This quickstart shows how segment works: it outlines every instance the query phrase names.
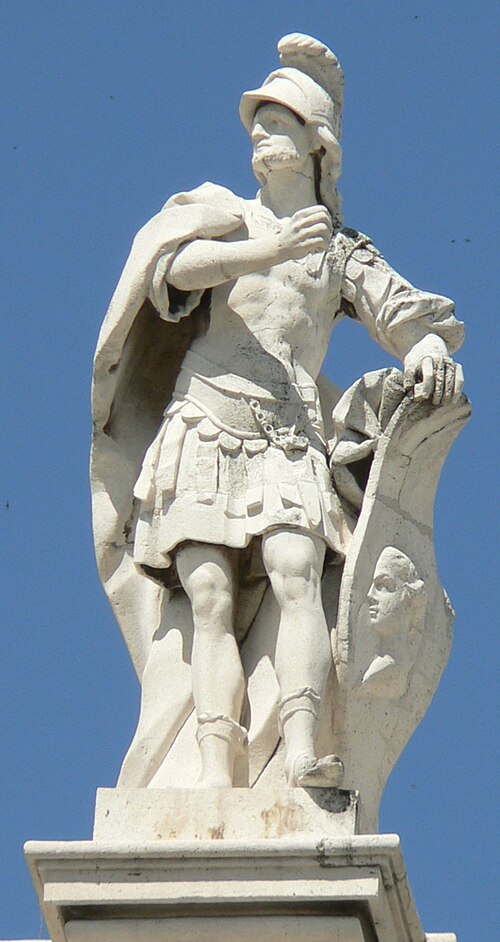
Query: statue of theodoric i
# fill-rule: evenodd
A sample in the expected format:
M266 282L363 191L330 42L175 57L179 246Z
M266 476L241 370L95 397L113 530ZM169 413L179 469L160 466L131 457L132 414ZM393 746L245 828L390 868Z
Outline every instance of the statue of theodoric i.
M254 199L244 199L211 182L175 195L138 233L102 328L95 361L94 406L95 429L92 469L95 539L101 576L143 685L139 727L123 764L119 784L137 787L257 785L279 780L286 786L365 788L368 806L429 703L449 654L452 610L436 575L432 541L432 504L442 462L467 415L461 367L450 358L462 345L463 329L450 299L416 289L389 264L366 235L344 226L337 186L341 171L342 70L333 52L313 38L295 33L279 41L280 67L241 99L240 116L251 138L253 170L261 188ZM333 330L347 317L361 323L385 351L401 360L402 372L390 368L365 375L344 395L320 373ZM382 611L391 593L398 592L398 605L388 606L402 622L389 656L374 628L374 595ZM381 744L385 772L360 746L363 735L373 741L388 703L396 720ZM403 560L425 597L417 629L411 603L406 629ZM404 640L412 634L411 659Z

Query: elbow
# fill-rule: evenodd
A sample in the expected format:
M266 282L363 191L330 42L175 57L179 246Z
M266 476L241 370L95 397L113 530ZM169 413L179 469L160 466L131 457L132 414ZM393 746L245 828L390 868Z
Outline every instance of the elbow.
M199 283L197 275L196 267L191 264L187 264L187 260L182 257L182 250L171 262L165 274L168 284L181 291L190 291L205 287Z
M200 284L198 280L192 273L180 271L181 272L169 270L166 281L168 285L179 291L188 292L201 289L208 286Z
M206 249L203 253L204 257L200 257L200 247L196 245L196 250L192 244L180 250L171 263L166 274L168 283L178 290L185 291L203 290L220 284L225 280L218 266L214 264L212 260L206 257Z
M217 279L208 275L205 276L201 273L186 272L186 273L168 272L167 284L182 292L202 291L216 286L222 283L223 279Z

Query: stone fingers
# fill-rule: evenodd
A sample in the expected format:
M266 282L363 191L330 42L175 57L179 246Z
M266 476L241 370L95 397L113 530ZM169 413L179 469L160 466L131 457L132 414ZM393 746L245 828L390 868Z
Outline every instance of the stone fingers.
M450 358L445 361L445 380L442 398L443 405L452 401L455 387L455 381L456 365Z
M447 362L443 357L435 362L434 369L434 390L432 400L434 405L439 405L442 401L445 388L445 379Z
M425 356L419 365L409 367L404 373L404 387L406 392L416 400L432 399L434 406L445 405L458 400L462 394L464 382L463 366L454 362L452 358Z
M420 366L422 377L421 382L415 384L414 389L414 400L422 400L429 399L432 395L435 387L434 370L434 360L432 356L427 356L423 358Z
M433 398L434 404L448 404L458 399L462 392L464 381L463 369L460 364L456 364L451 358L443 358L435 372L436 383Z
M455 363L455 374L453 396L452 394L453 401L457 401L461 396L463 391L464 381L464 373L462 365L459 363Z
M317 206L306 207L295 212L292 218L295 220L317 219L328 223L332 226L332 222L330 214L326 207L317 205Z
M404 388L406 393L412 395L416 382L416 368L417 367L413 366L406 369L404 373L403 382Z

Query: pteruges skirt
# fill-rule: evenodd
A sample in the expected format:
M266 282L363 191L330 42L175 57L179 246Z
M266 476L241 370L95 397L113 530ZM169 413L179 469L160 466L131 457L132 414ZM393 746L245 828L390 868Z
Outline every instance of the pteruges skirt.
M321 429L322 425L316 386L294 390L288 399L278 403L275 398L255 398L256 387L238 377L237 387L221 378L201 375L200 358L190 353L183 366L173 399L165 413L163 423L147 453L134 492L140 503L134 546L134 561L144 568L165 570L170 566L176 546L188 540L239 548L247 547L253 538L275 528L292 527L320 536L336 555L344 556L353 527L332 485Z

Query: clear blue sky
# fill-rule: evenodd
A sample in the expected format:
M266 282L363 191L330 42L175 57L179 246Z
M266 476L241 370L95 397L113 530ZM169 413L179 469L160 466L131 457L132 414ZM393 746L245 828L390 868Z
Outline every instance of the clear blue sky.
M431 709L392 776L383 802L382 829L401 834L415 900L427 931L456 930L461 942L488 942L498 929L492 831L499 771L494 762L494 699L497 689L498 592L491 575L494 549L494 435L491 405L498 371L494 353L498 307L494 287L498 250L493 228L498 76L494 74L499 14L494 0L252 0L160 0L2 0L0 14L4 100L2 119L3 213L3 339L5 387L0 503L3 591L1 678L2 892L0 938L36 937L43 929L21 849L25 839L89 839L96 786L112 786L136 723L139 691L126 651L98 580L93 554L87 477L91 362L100 323L135 231L174 192L212 179L247 197L254 192L249 143L236 114L240 93L263 79L276 62L275 43L283 33L299 30L319 36L337 52L347 76L342 194L347 223L369 233L387 257L416 285L454 297L469 330L462 358L475 417L457 443L443 475L437 502L436 537L440 575L457 610L455 644L449 667ZM364 371L387 365L391 359L351 323L338 332L327 362L327 375L345 388Z

